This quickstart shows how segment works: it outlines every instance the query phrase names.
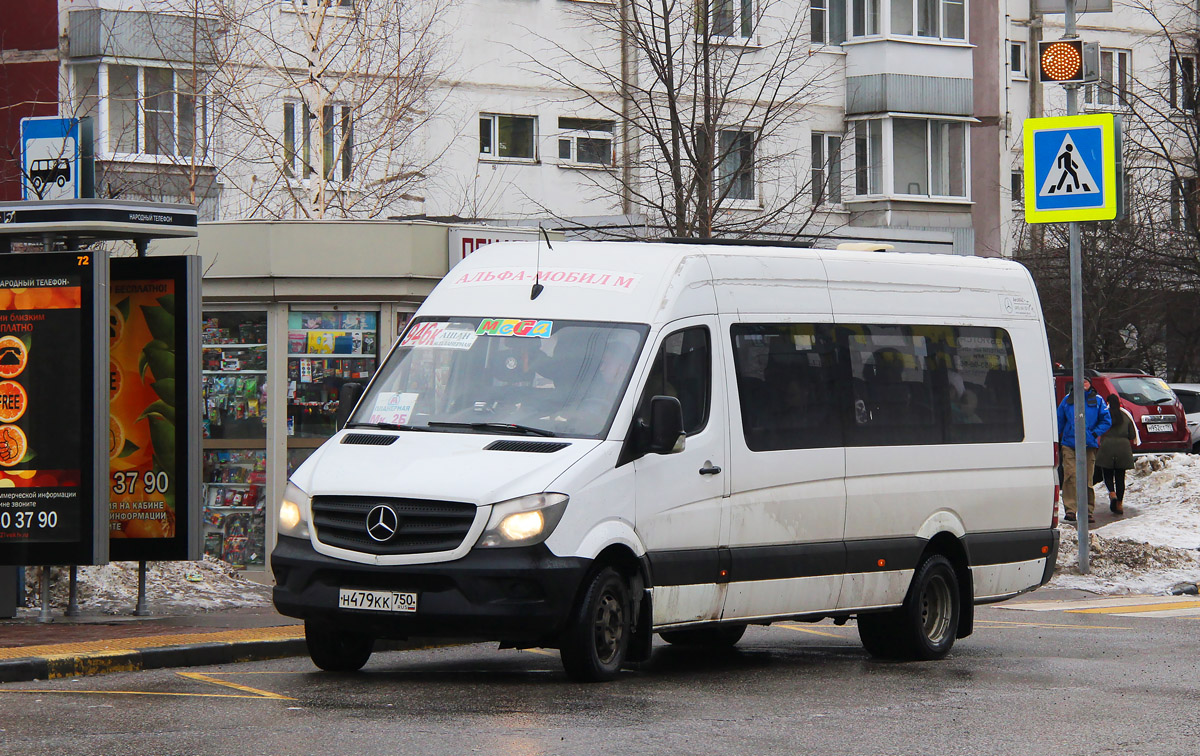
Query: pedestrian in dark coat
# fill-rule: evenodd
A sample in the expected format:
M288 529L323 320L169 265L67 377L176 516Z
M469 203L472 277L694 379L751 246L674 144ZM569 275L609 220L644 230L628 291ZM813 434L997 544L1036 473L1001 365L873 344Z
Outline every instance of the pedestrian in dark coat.
M1114 514L1123 515L1123 499L1125 487L1125 471L1134 467L1132 445L1139 441L1136 424L1131 414L1121 406L1118 395L1114 393L1107 396L1107 403L1113 423L1101 438L1097 454L1096 465L1101 471L1104 483L1110 499L1110 509Z

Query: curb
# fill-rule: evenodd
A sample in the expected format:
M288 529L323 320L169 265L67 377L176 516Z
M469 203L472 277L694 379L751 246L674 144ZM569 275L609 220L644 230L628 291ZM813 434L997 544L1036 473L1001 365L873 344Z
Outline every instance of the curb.
M115 672L130 672L175 667L204 666L274 659L308 655L305 640L300 639L256 640L228 643L203 643L164 647L67 655L39 656L0 661L0 683L21 682L103 674Z

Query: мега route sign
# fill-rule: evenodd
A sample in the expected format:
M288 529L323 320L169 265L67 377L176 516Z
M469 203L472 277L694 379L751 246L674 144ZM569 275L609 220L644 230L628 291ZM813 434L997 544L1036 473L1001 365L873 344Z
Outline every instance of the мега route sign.
M1119 116L1109 113L1026 119L1024 123L1025 181L1024 187L1026 223L1036 223L1112 220L1121 215L1121 160Z

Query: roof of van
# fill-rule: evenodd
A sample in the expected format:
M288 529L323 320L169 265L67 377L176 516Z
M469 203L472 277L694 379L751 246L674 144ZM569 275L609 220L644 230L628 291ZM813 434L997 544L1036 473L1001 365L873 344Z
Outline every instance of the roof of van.
M670 310L683 299L700 312L717 312L716 299L728 294L720 311L830 312L830 308L867 312L880 294L921 295L933 292L975 294L994 291L1019 297L1018 309L1040 311L1028 271L1010 260L949 255L782 247L639 242L554 241L552 246L540 241L496 242L477 250L451 269L422 306L422 312L464 316L579 319L645 322L673 319ZM844 307L830 305L830 289L846 293ZM971 308L968 299L954 306L947 301L946 312ZM535 300L531 297L534 281L545 287ZM1002 311L993 296L989 310ZM885 306L895 311L896 300ZM872 295L855 299L852 293ZM712 302L704 309L704 296Z

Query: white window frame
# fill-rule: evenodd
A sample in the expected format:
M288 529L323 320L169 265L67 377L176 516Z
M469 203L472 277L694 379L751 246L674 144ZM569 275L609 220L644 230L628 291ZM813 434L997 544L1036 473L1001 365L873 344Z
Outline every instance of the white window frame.
M948 203L970 203L971 158L970 125L975 119L967 117L889 112L882 116L873 116L869 118L851 118L855 142L855 199L895 198L910 201L926 201ZM925 162L926 174L925 185L927 194L910 194L899 191L895 185L895 159L894 126L897 119L919 120L925 122ZM963 128L963 195L931 194L934 168L931 149L931 130L934 124L961 124ZM881 145L877 148L871 148L869 135L866 141L869 149L865 166L868 183L868 193L858 191L861 184L859 178L864 169L858 149L860 144L859 125L871 128L870 124L879 124ZM877 176L879 186L870 187L871 176ZM882 157L875 155L873 151L882 151Z
M342 14L353 13L355 6L355 0L279 0L281 8L295 12L302 12L311 7L325 6L326 10L333 13Z
M884 133L887 119L872 118L853 120L853 132L855 163L854 174L855 178L854 191L855 198L878 197L886 195L890 180L884 170L885 158L890 152L888 145L889 139Z
M1023 205L1024 199L1024 173L1022 169L1014 169L1010 171L1010 196L1011 202L1015 205Z
M82 99L86 96L96 98L93 124L96 158L112 160L177 164L194 159L200 164L210 165L210 151L213 134L209 120L208 97L205 91L192 94L192 118L194 126L195 150L180 151L180 100L190 96L182 89L191 82L183 77L191 75L189 71L162 65L143 65L139 63L114 61L110 62L76 64L71 67L71 80L76 106L82 108ZM131 127L134 135L133 151L119 150L109 144L113 137L110 121L111 108L110 69L114 66L136 69L136 99L134 107L134 122ZM146 72L151 69L171 71L171 152L147 152L147 113L162 112L147 108ZM95 90L86 92L80 78L84 67L96 66ZM89 115L81 109L78 115Z
M1169 99L1171 107L1176 110L1191 111L1196 110L1197 104L1196 100L1200 99L1197 95L1196 78L1197 74L1200 70L1200 61L1195 55L1176 55L1172 54L1169 59ZM1187 97L1187 91L1184 85L1187 84L1182 73L1184 61L1191 72L1191 96Z
M842 132L834 133L813 131L811 137L811 179L813 203L815 207L836 207L842 204L844 197L844 176L842 161L845 140Z
M716 165L717 195L723 198L723 202L735 206L747 206L758 203L759 197L756 163L757 159L758 139L755 131L741 127L730 127L717 130L717 138ZM746 170L739 159L732 176L727 174L731 158L737 153L732 150L726 153L725 138L727 134L739 135L735 139L749 137L750 160L748 185L750 196L738 196L731 191L727 192L727 183Z
M840 46L847 38L847 9L846 0L810 0L810 38L811 44L819 46ZM840 34L834 34L835 21L840 22Z
M756 44L756 31L758 16L756 0L696 0L704 3L707 11L707 25L706 30L710 39L741 44L747 43ZM716 15L719 9L727 6L732 12L729 19L730 33L719 32Z
M887 12L882 15L886 18L889 35L930 41L965 42L969 39L969 0L888 0ZM922 33L921 27L922 17L922 3L934 3L937 7L936 29ZM961 6L963 32L961 36L949 36L947 31L949 13L952 6ZM898 30L893 23L898 15L902 15L907 8L907 29Z
M1024 40L1009 40L1009 66L1012 79L1017 80L1029 80L1029 72L1028 43ZM1014 61L1017 61L1017 65L1014 65Z
M479 161L491 162L538 163L539 138L538 117L533 115L495 113L481 112L477 120L480 126ZM531 133L531 156L499 156L500 143L499 136L501 119L518 119L530 121L532 126ZM483 122L487 120L490 124L490 129L488 151L484 151L483 134Z
M1101 48L1099 56L1100 69L1098 82L1084 86L1084 103L1089 109L1100 110L1115 110L1127 107L1129 90L1132 77L1132 51L1128 49L1114 48ZM1105 61L1107 57L1108 63L1108 75L1105 79ZM1107 98L1110 102L1101 102Z
M616 126L615 121L606 119L564 118L559 118L558 153L559 164L565 167L612 170L616 162L614 131ZM602 163L591 161L583 161L579 159L578 144L579 139L606 141L608 146L607 152L608 162ZM569 128L572 121L591 121L602 122L608 125L609 129ZM567 147L567 156L563 155L563 146Z
M884 32L884 25L886 16L884 0L850 0L850 6L847 12L847 37L852 38L861 38L881 36Z
M343 102L327 103L323 106L321 115L312 112L301 99L286 99L281 106L281 154L280 163L285 177L290 181L306 185L326 166L314 164L319 156L331 164L325 176L325 182L338 184L350 182L354 176L353 107ZM331 139L333 149L331 155L318 147L318 140L324 140L326 132L324 114L328 110L332 120ZM290 128L288 122L289 109L292 115ZM345 129L349 126L349 142Z

